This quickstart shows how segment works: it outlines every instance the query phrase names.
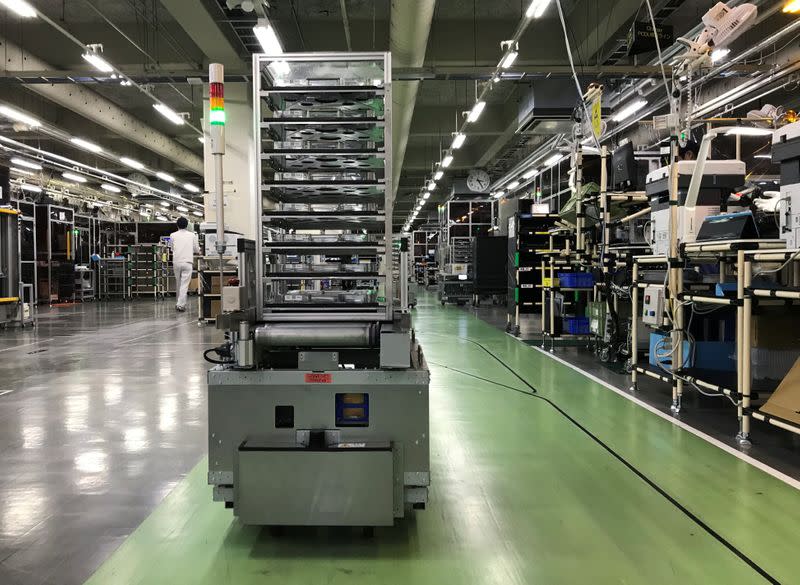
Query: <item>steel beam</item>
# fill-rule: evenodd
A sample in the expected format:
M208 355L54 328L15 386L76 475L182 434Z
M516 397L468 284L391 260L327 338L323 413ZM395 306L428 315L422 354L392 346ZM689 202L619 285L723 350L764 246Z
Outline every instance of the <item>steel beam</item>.
M154 129L128 113L115 104L86 87L78 85L32 84L24 86L29 90L108 129L125 138L171 161L178 167L203 175L203 159L167 135ZM0 38L0 48L5 54L6 66L11 69L32 68L38 70L52 69L47 63L25 51L18 46L4 38Z
M212 16L205 7L203 2L188 2L184 0L161 0L161 4L168 10L192 40L203 52L210 62L221 63L227 68L241 68L243 64L242 56L237 52Z

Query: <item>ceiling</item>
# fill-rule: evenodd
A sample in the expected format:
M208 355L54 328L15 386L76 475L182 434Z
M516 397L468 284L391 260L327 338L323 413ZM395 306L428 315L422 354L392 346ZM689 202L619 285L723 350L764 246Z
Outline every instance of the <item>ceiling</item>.
M389 51L392 5L390 0L260 0L250 12L241 9L237 0L29 0L60 27L84 43L102 43L109 60L177 112L185 112L190 123L199 128L202 111L202 86L190 83L212 61L224 62L228 78L248 75L248 54L259 49L251 31L260 13L268 16L287 51ZM422 68L395 70L395 85L421 78L395 205L395 223L401 226L428 174L476 98L501 56L500 42L513 36L528 5L528 0L437 0ZM446 198L453 180L476 168L485 169L496 179L569 123L563 119L577 105L577 91L567 72L568 60L555 2L551 4L542 18L532 21L520 39L520 56L513 69L517 78L496 84L481 120L469 127L468 138L432 201ZM93 74L73 42L41 19L23 20L0 8L0 44L14 44L23 54L47 63L58 83L84 82L89 89L197 156L202 156L202 147L191 127L172 125L152 109L153 100L135 89L86 77ZM624 52L626 33L640 9L641 0L594 1L562 0L573 52L583 82L599 78L610 89L626 82L623 73L597 75L599 66L635 64ZM110 129L40 95L30 87L44 80L23 59L20 69L0 71L0 100L19 105L68 132L82 135L147 165L189 180L199 180L195 172ZM676 26L676 33L685 32L713 4L712 0L653 0L659 21L689 23ZM536 108L548 107L552 111L523 132L518 132L519 107L532 102ZM93 156L41 135L20 136L89 163ZM110 166L109 170L123 173L127 169ZM637 62L646 63L650 57L643 54Z

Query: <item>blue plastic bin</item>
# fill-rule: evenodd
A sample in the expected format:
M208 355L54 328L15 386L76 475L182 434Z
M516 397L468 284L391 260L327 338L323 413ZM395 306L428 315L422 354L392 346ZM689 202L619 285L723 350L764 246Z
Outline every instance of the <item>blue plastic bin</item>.
M563 317L563 324L565 332L569 334L582 335L587 335L590 333L589 324L589 317L576 316L578 317Z
M561 272L558 273L559 281L559 286L562 288L591 288L594 284L594 279L592 273L582 272L575 272L573 273Z

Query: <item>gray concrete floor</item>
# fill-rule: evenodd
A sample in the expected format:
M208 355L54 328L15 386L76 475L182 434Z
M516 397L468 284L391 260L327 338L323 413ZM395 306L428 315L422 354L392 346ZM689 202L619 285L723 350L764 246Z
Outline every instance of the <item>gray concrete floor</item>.
M0 575L1 585L75 585L83 583L100 563L139 525L179 480L194 467L206 451L206 368L201 351L218 343L222 335L211 327L198 327L194 313L175 313L173 300L91 303L41 310L37 328L0 331Z

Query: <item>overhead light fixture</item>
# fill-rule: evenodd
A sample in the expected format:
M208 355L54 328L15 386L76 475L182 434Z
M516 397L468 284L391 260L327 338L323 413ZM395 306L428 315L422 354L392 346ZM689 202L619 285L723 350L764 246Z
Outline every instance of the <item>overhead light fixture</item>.
M614 115L611 119L615 122L620 122L625 120L646 106L648 102L643 99L638 99L627 105Z
M119 161L128 166L137 170L140 170L145 168L144 164L136 160L132 159L128 157L120 157Z
M529 179L539 174L539 171L536 169L531 169L527 171L522 175L523 179Z
M532 1L527 10L525 16L528 18L540 18L543 14L549 4L550 4L550 0L532 0Z
M204 136L200 136L197 138L199 142L204 144L205 142L205 138Z
M518 56L519 52L517 46L515 44L514 48L506 54L499 64L500 68L507 69L511 67L516 60Z
M34 172L16 167L11 166L13 167L10 167L10 171L18 174L29 176L34 176L35 174Z
M0 114L12 120L21 122L31 127L37 127L41 126L41 122L31 116L9 107L0 105Z
M180 212L187 212L189 211L187 207L181 205L177 205L179 206L176 206L176 210Z
M443 168L447 168L452 164L453 160L453 155L451 154L447 154L442 160L441 165Z
M429 192L425 193L424 193L422 197L424 198L422 199L427 201L431 196L431 193Z
M13 157L10 162L21 167L37 170L42 170L42 166L36 163L17 157Z
M765 136L772 135L773 131L765 128L761 128L741 126L742 127L731 127L726 133L726 135L751 136Z
M547 167L553 166L562 160L562 155L559 153L553 155L544 161L544 165Z
M102 45L88 45L88 50L82 54L82 58L92 65L96 69L105 73L114 73L114 67L101 56L101 49Z
M257 25L253 27L253 32L260 44L265 54L270 55L279 55L283 54L283 49L274 29L267 19L258 19Z
M761 159L772 159L772 155L770 154L757 154L752 158Z
M197 211L193 211L192 214L195 216L199 217L203 217L205 215L201 212Z
M159 205L165 208L169 208L170 207L170 203L165 201L161 201L160 200Z
M71 181L79 183L86 183L87 179L80 175L68 171L62 173L62 177Z
M520 181L516 180L513 181L507 185L507 189L510 191L515 189L519 187L520 185Z
M152 105L161 115L171 122L177 125L183 125L185 122L184 118L163 103L157 103Z
M170 183L174 183L176 179L172 176L166 173L162 172L157 172L156 175L159 178L165 181Z
M502 197L505 193L506 192L501 190L494 193L492 195L493 198L498 199Z
M194 185L190 183L184 183L183 186L185 189L193 193L199 193L200 189Z
M19 16L23 18L33 18L37 17L37 11L27 2L23 0L0 0L0 3Z
M452 144L451 149L459 149L464 143L466 139L466 134L460 132L455 134Z
M444 174L444 172L440 170L434 174L434 180L438 181L442 179Z
M118 187L114 185L106 183L104 183L100 185L101 189L114 193L120 193L121 189Z
M800 0L789 0L784 6L782 10L785 13L796 13L800 12Z
M73 144L83 149L96 154L103 152L103 148L93 143L88 141L81 138L71 138L70 141Z
M718 49L714 49L711 54L711 59L712 63L717 63L723 60L731 51L729 48L720 48Z
M481 100L477 101L469 113L467 119L468 122L473 123L477 121L480 117L486 105L486 101Z
M435 181L431 180L430 180L427 185L427 190L431 192L435 190L437 185Z
M40 193L42 192L42 188L38 186L37 186L24 183L19 185L20 189L27 191L36 193Z

